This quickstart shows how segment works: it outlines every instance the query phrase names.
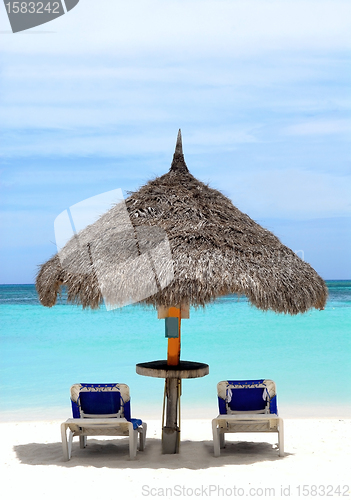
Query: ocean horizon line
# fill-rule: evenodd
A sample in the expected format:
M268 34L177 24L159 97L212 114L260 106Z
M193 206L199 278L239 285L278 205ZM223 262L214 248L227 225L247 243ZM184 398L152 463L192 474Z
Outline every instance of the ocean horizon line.
M35 286L35 283L0 283L0 286ZM340 281L344 282L351 281L351 277L349 278L344 278L340 279L336 278L330 279L324 279L325 282L340 282ZM230 295L235 295L233 294L227 294Z

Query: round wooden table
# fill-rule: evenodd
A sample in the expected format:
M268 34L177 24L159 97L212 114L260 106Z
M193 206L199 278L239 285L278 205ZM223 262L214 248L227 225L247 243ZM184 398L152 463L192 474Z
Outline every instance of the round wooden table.
M188 361L181 361L176 365L168 365L166 359L143 363L136 364L136 372L141 375L165 379L165 395L163 407L162 426L162 453L167 454L179 453L180 435L180 411L181 379L197 378L205 376L209 373L209 366L203 363ZM164 426L165 405L166 407L166 422Z

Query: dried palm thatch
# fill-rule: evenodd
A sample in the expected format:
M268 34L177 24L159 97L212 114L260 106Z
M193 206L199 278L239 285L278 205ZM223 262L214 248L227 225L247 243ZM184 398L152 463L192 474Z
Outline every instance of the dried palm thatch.
M196 306L203 306L220 296L233 293L247 296L250 302L260 309L293 314L304 312L312 308L323 309L327 298L326 284L313 268L280 242L278 238L238 210L227 197L194 178L187 169L182 150L180 130L171 168L168 173L151 181L129 196L125 202L129 218L123 227L120 203L114 206L96 222L79 233L79 245L72 239L64 248L60 257L56 254L40 268L36 282L37 290L42 304L49 307L54 305L61 285L67 287L68 301L85 307L98 308L105 298L96 271L100 264L119 289L126 293L145 279L143 267L135 268L133 282L120 264L114 267L113 262L123 263L142 254L142 248L150 249L150 234L153 234L153 247L167 235L170 247L173 270L167 269L170 261L159 257L157 286L154 292L140 301L147 304L168 306L186 303ZM162 276L174 271L174 279L165 287L161 286ZM118 233L114 232L115 220L119 220ZM130 243L136 236L138 240L137 246Z

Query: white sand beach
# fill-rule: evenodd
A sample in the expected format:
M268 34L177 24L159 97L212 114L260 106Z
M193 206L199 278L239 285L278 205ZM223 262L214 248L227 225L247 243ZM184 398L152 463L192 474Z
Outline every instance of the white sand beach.
M0 423L2 489L5 499L20 499L28 497L38 499L56 499L73 498L92 499L141 498L202 497L219 498L243 496L281 498L323 498L328 496L345 497L350 496L350 465L351 419L285 419L285 457L279 458L275 444L277 440L276 434L246 434L228 435L228 443L218 459L213 456L211 420L187 419L182 422L181 447L179 455L161 455L161 420L146 420L148 424L148 433L145 451L137 453L137 461L128 460L128 440L124 438L88 438L88 447L81 450L77 437L74 443L72 457L68 463L63 461L60 437L60 421Z

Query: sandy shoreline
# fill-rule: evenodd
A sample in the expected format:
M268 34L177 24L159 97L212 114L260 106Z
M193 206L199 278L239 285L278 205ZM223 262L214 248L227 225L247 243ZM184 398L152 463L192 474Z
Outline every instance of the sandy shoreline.
M76 438L71 461L63 462L60 437L60 421L30 422L9 422L0 424L2 488L9 492L6 497L12 499L22 498L32 491L33 498L58 498L71 497L74 492L87 499L103 498L114 499L120 496L121 488L131 498L189 497L194 496L218 498L242 496L281 497L319 497L313 494L316 486L323 497L330 491L336 496L350 496L350 457L351 419L285 419L285 457L280 459L274 445L277 441L276 434L240 434L228 437L231 442L217 459L213 455L211 420L189 420L182 421L181 450L179 455L161 455L161 420L148 420L148 436L146 450L138 453L136 461L128 461L128 443L126 438L89 438L87 449L81 450Z

